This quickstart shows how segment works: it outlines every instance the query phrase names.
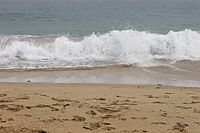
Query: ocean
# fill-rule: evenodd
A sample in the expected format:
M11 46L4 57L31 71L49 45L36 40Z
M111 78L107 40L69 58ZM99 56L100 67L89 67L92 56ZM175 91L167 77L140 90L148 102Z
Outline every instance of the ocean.
M0 0L0 70L15 69L41 69L72 68L112 66L137 66L141 67L164 66L172 66L178 62L184 61L199 62L200 58L200 0Z

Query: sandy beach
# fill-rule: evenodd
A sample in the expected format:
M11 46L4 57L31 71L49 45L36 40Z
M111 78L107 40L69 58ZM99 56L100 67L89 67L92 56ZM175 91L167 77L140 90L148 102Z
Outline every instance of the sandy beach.
M38 133L68 133L101 132L124 133L177 133L181 132L186 133L198 133L200 130L200 88L193 88L165 86L160 84L154 85L117 85L95 84L58 84L44 83L40 84L30 83L0 83L0 133Z
M0 133L200 133L200 11L200 0L0 0Z

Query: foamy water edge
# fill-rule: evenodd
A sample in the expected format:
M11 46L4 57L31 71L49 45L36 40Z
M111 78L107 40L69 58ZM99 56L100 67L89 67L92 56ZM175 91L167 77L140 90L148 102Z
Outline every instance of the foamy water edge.
M131 29L129 30L124 30L120 31L116 30L103 34L94 34L78 38L72 37L68 35L56 36L42 36L20 35L0 36L0 69L32 69L65 68L77 68L81 67L85 68L102 66L119 65L129 65L146 66L144 67L153 66L164 65L157 60L166 60L171 63L183 60L200 61L200 35L199 31L193 31L188 29L181 31L176 32L172 31L165 35L163 34L151 33L144 31L136 31Z

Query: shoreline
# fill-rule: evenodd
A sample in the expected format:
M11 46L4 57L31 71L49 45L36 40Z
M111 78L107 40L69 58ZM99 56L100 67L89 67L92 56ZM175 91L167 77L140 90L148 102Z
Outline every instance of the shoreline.
M200 109L199 105L200 101L200 88L198 87L193 88L169 86L164 86L160 84L154 85L127 85L105 84L66 84L44 83L0 83L0 132L11 132L18 133L22 132L29 133L36 133L44 131L48 133L75 132L81 132L85 133L94 132L117 132L124 133L131 132L142 133L146 132L153 133L170 133L183 132L194 133L200 131Z
M119 68L154 68L171 68L176 67L180 69L186 70L189 69L189 70L196 69L200 66L200 61L190 60L183 60L177 61L174 63L169 63L173 61L171 60L162 59L158 59L153 61L155 64L151 66L142 66L135 64L112 64L93 66L75 66L63 67L41 68L2 68L1 67L0 72L39 72L43 71L47 72L58 71L73 71L80 70L78 71L85 70L95 70L102 69Z
M22 71L18 72L10 71L0 71L0 82L15 82L24 83L28 82L37 83L85 83L108 84L132 84L130 85L138 84L143 85L156 84L160 84L173 86L194 87L200 87L200 78L199 73L198 66L194 67L195 69L186 66L186 68L166 67L153 67L149 68L141 67L133 67L128 66L124 67L110 67L94 69L76 70L66 70L44 71Z

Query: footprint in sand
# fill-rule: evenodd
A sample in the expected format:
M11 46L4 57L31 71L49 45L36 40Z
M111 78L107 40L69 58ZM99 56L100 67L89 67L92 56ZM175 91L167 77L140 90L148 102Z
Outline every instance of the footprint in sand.
M59 102L72 102L79 103L81 102L73 100L65 99L60 99L52 97L51 100L53 100Z
M7 127L0 126L0 133L20 133L24 132L29 133L47 133L47 131L41 129L39 130L31 130L33 129L24 128L16 129L16 128L11 126Z
M163 95L164 98L169 98L171 97L167 95Z
M86 120L87 119L81 116L73 116L72 122L73 121L82 122Z
M90 100L96 100L103 101L107 100L104 98L94 98Z
M114 113L122 111L120 110L122 109L118 109L113 107L105 107L95 106L91 106L91 108L96 110L101 113Z
M14 119L13 118L9 118L6 120L10 121L14 121Z
M124 118L119 118L119 120L126 121L128 119Z
M162 87L162 84L156 84L158 85L154 88L159 89Z
M11 126L7 127L0 126L0 133L10 133L14 132L14 127Z
M158 96L148 95L142 95L148 98L160 98Z
M193 122L196 124L200 127L200 122Z
M86 124L86 122L83 126L84 129L90 130L94 130L100 128L101 126L99 122L94 122L96 123L92 123Z
M123 115L121 114L117 114L119 115L107 115L100 117L103 119L110 119L119 118Z
M148 118L146 117L131 117L131 119L137 119L144 120Z
M24 114L25 117L33 117L29 114Z
M26 96L22 96L20 97L14 98L14 101L12 97L12 99L10 98L0 100L0 103L8 103L13 102L19 100L23 100L30 99L30 97Z
M138 103L138 101L122 100L123 101L118 100L114 101L109 104L106 105L124 105L122 106L127 105L137 105Z
M26 100L30 99L30 97L26 96L22 96L15 99L16 100Z
M187 132L187 130L185 129L188 125L189 127L189 125L182 122L178 122L174 125L173 130L178 130L180 132Z
M143 130L135 130L131 131L127 130L122 130L118 133L147 133L149 131Z
M15 102L13 100L7 99L5 100L0 100L0 103L6 103Z
M157 84L156 89L160 89L162 86L162 84Z
M83 128L88 130L92 130L90 131L95 130L100 128L107 131L115 130L116 128L109 126L107 126L112 124L110 123L99 122L95 122L93 123L84 123Z
M0 119L0 123L6 123L6 121L1 118Z
M167 113L162 113L161 116L166 117L167 117Z
M166 125L168 123L162 122L153 122L150 124L159 125Z
M155 98L153 99L164 98L171 98L167 95L158 96L148 95L142 95L148 98L153 98L151 99Z
M53 117L49 117L51 118L44 120L40 120L43 122L49 123L50 122L55 122L55 121L59 122L68 121L68 119L61 119Z
M147 133L149 131L143 130L134 130L133 133L135 132L140 133Z
M0 97L4 97L8 95L4 93L0 93Z
M176 116L176 118L182 119L186 119L184 117L180 116Z
M200 96L192 96L190 97L194 100L200 100Z
M21 110L25 108L24 107L23 105L9 104L2 104L1 106L0 104L0 109L3 110L11 111L12 112L16 112Z
M37 108L48 108L52 110L50 111L59 111L59 109L51 106L49 105L40 104L38 105L33 106L29 106L25 107L28 109Z
M174 94L175 93L166 92L165 94L172 95L170 94Z
M44 94L36 93L35 93L35 95L38 95L44 97L50 97Z
M121 96L119 96L119 95L115 97L119 98L123 98L132 99L137 98L132 96L133 97Z
M175 108L186 109L191 109L192 107L180 106L175 106Z
M56 103L54 104L50 105L52 106L62 106L62 104Z
M65 109L67 109L65 108L71 105L67 103L68 104L64 104L63 107Z
M192 112L196 113L200 113L200 109L194 108L194 111Z
M159 101L156 101L151 103L158 104L167 104L167 103Z
M199 104L200 102L200 101L193 101L191 102L187 102L189 103L185 102L182 104Z
M103 128L103 130L108 131L115 130L117 128L113 127L109 127L111 126Z
M93 116L96 115L96 112L92 110L90 110L85 113Z
M36 132L41 133L47 133L47 131L43 130L39 130Z

